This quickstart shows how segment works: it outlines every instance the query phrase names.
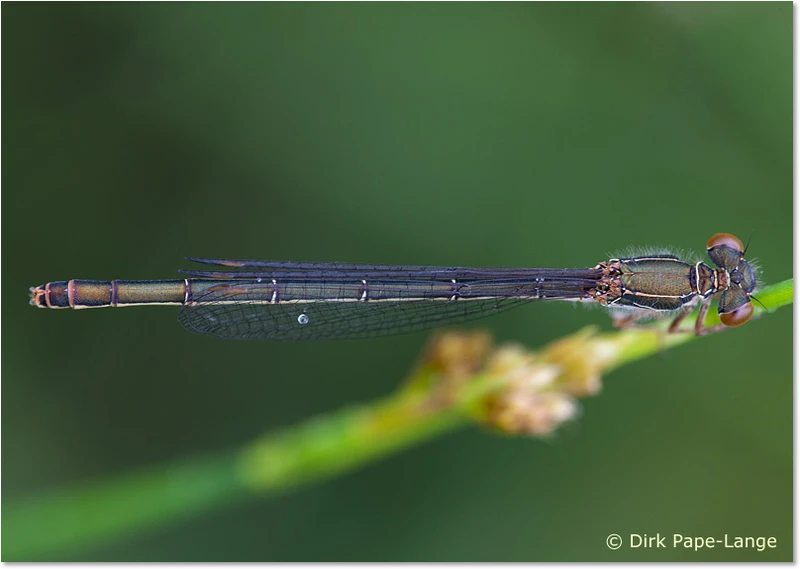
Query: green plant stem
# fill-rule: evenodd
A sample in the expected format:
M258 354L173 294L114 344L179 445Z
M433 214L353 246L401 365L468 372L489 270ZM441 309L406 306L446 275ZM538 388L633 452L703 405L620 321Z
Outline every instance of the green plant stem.
M136 473L106 478L38 495L4 507L3 519L5 523L3 561L56 559L126 537L261 494L280 493L299 486L347 472L379 458L474 422L475 412L487 398L509 388L510 378L483 371L460 380L447 390L421 389L419 385L435 385L436 373L422 365L401 390L381 400L367 404L353 406L305 421L288 429L266 435L242 447L216 455L159 465ZM539 351L548 362L560 359L578 364L564 364L561 381L575 381L567 375L604 374L620 366L698 338L690 334L664 335L658 324L649 329L627 330L601 334L584 331L557 341ZM793 302L792 279L760 290L756 317ZM719 322L715 314L708 317L707 324ZM568 367L578 365L580 373Z

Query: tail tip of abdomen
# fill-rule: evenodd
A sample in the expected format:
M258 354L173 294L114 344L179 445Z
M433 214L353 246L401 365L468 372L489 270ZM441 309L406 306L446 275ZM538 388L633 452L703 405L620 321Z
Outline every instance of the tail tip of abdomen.
M47 306L45 298L45 286L37 286L35 287L30 287L29 289L30 295L29 304L33 306L41 307L46 308Z
M50 282L44 285L30 288L30 304L42 308L68 308L72 307L72 303L70 299L70 282Z

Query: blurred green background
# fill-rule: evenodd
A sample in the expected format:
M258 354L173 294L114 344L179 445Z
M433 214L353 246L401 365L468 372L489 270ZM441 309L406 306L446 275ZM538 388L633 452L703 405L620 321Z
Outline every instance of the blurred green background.
M185 256L507 266L588 266L632 245L668 245L701 255L709 235L725 230L748 240L770 284L792 276L792 4L186 4L7 4L3 12L3 329L3 505L55 488L238 446L265 432L392 391L413 363L428 336L289 345L224 341L185 333L170 308L55 312L29 308L26 288L52 280L174 278ZM602 394L584 401L581 420L551 441L503 437L469 428L319 485L207 513L112 543L70 551L67 560L792 560L792 312L784 308L774 315L625 367L606 378ZM534 347L590 324L611 328L606 314L555 303L524 307L473 325ZM609 533L776 536L778 549L763 551L605 548Z

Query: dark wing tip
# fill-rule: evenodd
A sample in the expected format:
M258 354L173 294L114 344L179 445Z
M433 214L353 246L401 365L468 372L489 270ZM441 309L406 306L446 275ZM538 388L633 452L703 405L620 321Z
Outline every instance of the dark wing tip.
M185 257L185 260L201 264L231 267L246 267L248 262L239 260L227 259L199 258L201 257Z
M249 273L243 275L242 273L235 271L209 271L186 269L180 269L177 271L181 274L199 278L226 279L235 279L249 276Z

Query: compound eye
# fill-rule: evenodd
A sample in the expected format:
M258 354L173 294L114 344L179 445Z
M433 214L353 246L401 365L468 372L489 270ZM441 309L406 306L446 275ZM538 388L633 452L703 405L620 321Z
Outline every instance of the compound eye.
M737 327L746 323L751 317L754 310L752 302L747 302L747 303L732 311L719 315L721 322L728 327Z
M725 246L733 249L741 253L743 250L743 244L738 238L731 234L727 233L717 233L711 237L707 243L707 249L710 249L721 246Z

